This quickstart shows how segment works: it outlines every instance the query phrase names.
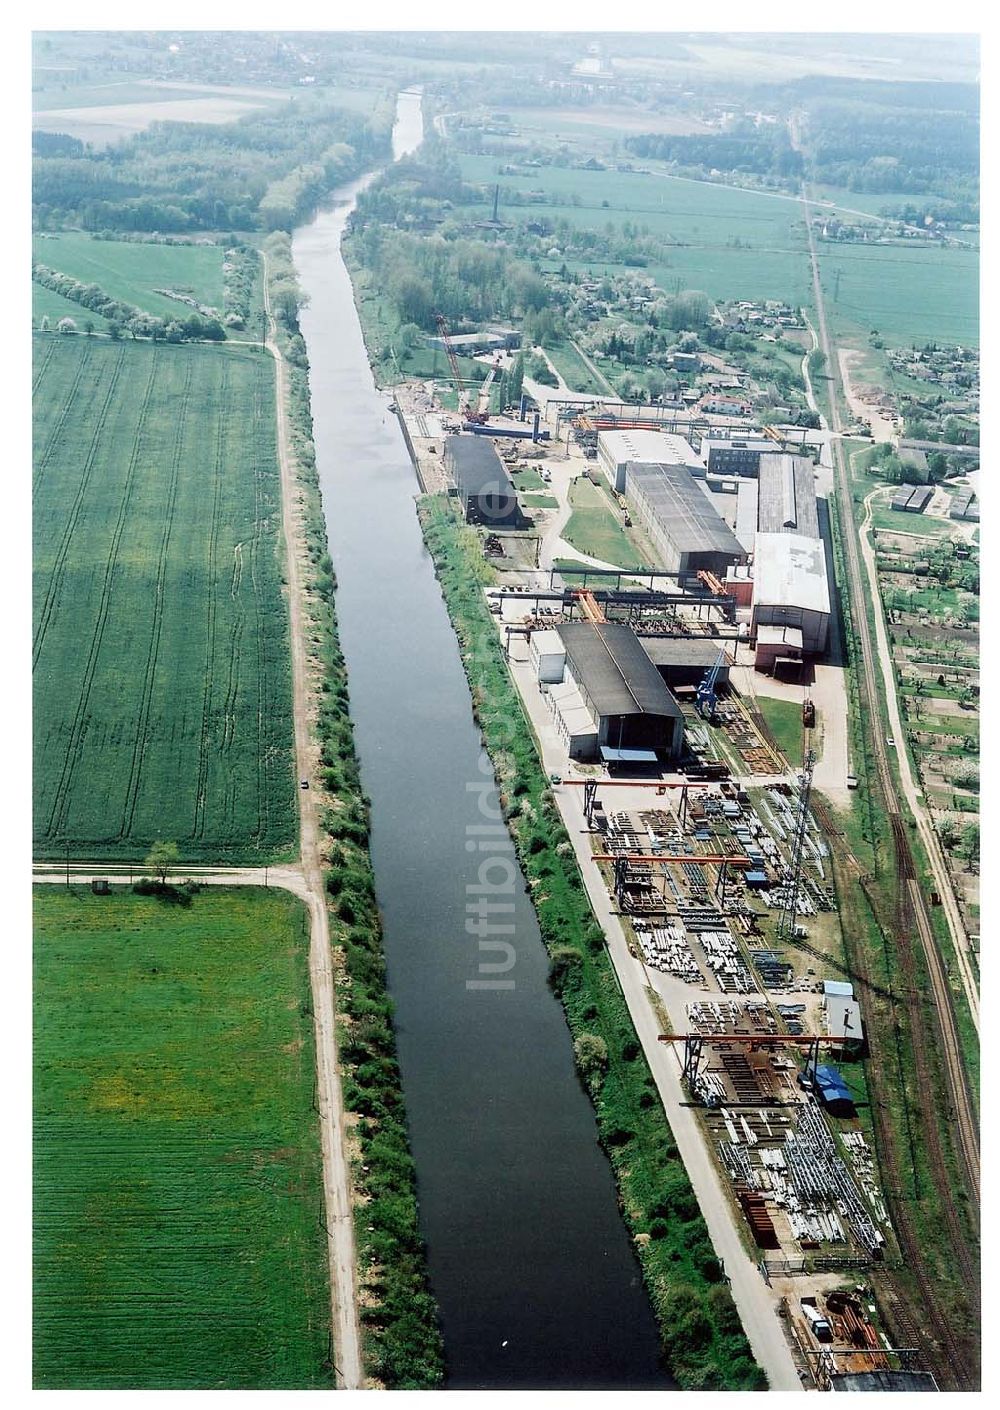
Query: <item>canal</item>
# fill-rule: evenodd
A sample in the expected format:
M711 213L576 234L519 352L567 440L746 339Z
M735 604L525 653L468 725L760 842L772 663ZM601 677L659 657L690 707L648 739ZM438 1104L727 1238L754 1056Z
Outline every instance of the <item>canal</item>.
M611 1167L598 1143L593 1109L575 1074L571 1039L558 1001L547 986L547 956L519 872L511 885L509 851L488 815L498 806L455 638L415 515L416 478L386 394L374 386L339 241L362 181L351 184L293 238L295 262L309 301L300 322L308 349L315 442L331 552L338 580L337 611L365 791L371 799L372 852L403 1081L432 1288L440 1306L450 1388L670 1388L671 1382L659 1364L657 1330L617 1202ZM396 159L418 147L423 133L419 95L400 94L393 149ZM485 971L476 929L483 901L502 894L503 945L485 956L496 968Z

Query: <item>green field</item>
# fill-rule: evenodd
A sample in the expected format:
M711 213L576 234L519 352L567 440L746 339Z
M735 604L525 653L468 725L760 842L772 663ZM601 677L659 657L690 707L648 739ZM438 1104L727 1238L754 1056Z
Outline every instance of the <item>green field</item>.
M316 1118L305 910L284 892L202 890L187 908L121 891L107 898L50 886L36 888L34 961L34 1380L36 1388L151 1389L330 1388L328 1279L322 1226L321 1162Z
M878 246L817 244L827 315L833 336L846 343L860 337L862 348L870 330L876 328L889 346L900 346L932 340L977 347L979 343L979 251L948 246L914 249L896 245Z
M156 288L167 288L193 297L199 302L223 311L223 248L215 245L168 245L101 240L77 232L34 237L32 257L40 263L87 283L95 283L113 298L129 303L154 316L185 319L193 310L186 304L155 293ZM78 304L78 322L90 315Z
M250 350L34 335L34 832L36 855L57 856L68 845L79 857L142 857L155 837L177 841L185 859L257 859L289 851L296 833L287 611L282 598L279 556L280 492L275 445L273 363Z
M573 511L561 537L580 552L614 566L635 567L643 563L643 558L624 530L607 493L585 476L581 476L570 485L569 496Z
M42 317L47 316L53 329L61 318L68 317L73 319L79 331L83 333L85 324L88 320L93 324L95 331L105 332L108 326L107 320L100 315L63 296L32 281L32 323L37 327Z
M540 219L568 221L574 227L602 232L610 221L619 229L626 220L654 237L677 242L665 261L634 272L651 276L662 289L700 288L716 299L780 299L799 304L811 301L802 208L799 202L724 185L661 175L547 167L522 175L500 175L497 158L461 155L462 177L480 185L501 182L501 219L518 224ZM504 205L504 188L545 191L550 203ZM579 265L567 257L569 268L621 269L600 258ZM467 207L469 214L481 219L481 207Z

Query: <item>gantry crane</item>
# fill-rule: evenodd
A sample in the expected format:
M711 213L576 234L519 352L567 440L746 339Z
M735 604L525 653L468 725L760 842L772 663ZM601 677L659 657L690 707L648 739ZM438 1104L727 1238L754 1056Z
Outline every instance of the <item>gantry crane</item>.
M726 658L725 649L720 647L718 655L712 666L706 673L697 689L695 704L698 714L703 718L710 720L714 718L717 701L715 689L719 674Z
M850 1039L840 1035L817 1035L765 1034L697 1032L684 1034L667 1033L658 1035L658 1041L664 1043L684 1043L685 1049L682 1076L693 1085L697 1076L702 1049L705 1042L734 1044L746 1047L751 1050L762 1048L774 1048L786 1046L805 1047L809 1049L805 1072L815 1071L820 1045L845 1045Z

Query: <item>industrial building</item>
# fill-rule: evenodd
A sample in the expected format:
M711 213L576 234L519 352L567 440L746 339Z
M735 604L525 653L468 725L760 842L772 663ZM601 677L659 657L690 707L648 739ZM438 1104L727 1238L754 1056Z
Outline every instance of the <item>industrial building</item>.
M454 433L444 440L444 465L454 478L467 522L483 524L489 527L516 527L521 520L516 493L492 441L472 435Z
M708 435L702 438L699 454L709 474L736 475L743 477L757 477L761 455L774 452L774 442L766 438L738 437L716 437Z
M713 668L719 656L719 644L709 639L644 636L640 634L639 639L644 651L657 669L668 688L697 686ZM720 664L716 681L717 686L728 684L732 661L727 653Z
M757 534L755 542L753 603L751 618L751 635L757 642L757 669L773 670L778 656L795 660L797 644L798 655L823 653L827 645L831 608L824 544L820 538L782 532ZM774 652L774 636L762 635L763 627L792 628L792 634L784 633L777 641L790 649ZM764 641L771 643L765 652Z
M760 457L757 501L758 505L757 528L758 533L792 533L811 538L820 538L820 533L816 501L814 467L810 458L785 454L767 454Z
M949 511L949 517L956 520L963 519L972 520L978 522L980 517L979 504L975 491L967 487L960 489L954 494Z
M723 578L731 565L747 561L747 553L685 464L677 463L635 464L628 462L625 495L634 520L643 528L659 555L664 569L682 574L708 570Z
M652 764L676 758L683 747L683 713L630 627L616 623L573 622L560 625L552 632L533 634L531 649L537 672L554 675L559 655L551 638L557 637L565 654L564 679L548 683L549 702L572 758L599 758L608 763Z
M425 343L432 348L446 350L448 342L460 355L471 356L495 351L519 349L522 335L515 329L496 327L471 333L449 334L447 341L440 335L425 335Z
M693 476L704 476L705 468L686 439L680 435L653 430L633 429L629 430L599 430L597 440L598 459L609 481L616 493L623 493L626 489L627 468L629 464L674 464L686 466Z
M924 512L934 495L934 488L928 485L915 486L905 485L894 493L891 499L891 508L897 511L915 513L919 514Z

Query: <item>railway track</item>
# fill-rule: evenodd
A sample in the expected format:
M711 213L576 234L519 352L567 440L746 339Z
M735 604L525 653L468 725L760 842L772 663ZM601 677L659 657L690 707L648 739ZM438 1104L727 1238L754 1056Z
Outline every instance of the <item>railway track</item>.
M959 1040L952 993L916 869L906 823L896 807L897 789L881 727L875 650L867 614L857 534L847 530L842 536L851 597L859 609L855 614L862 670L857 674L862 706L871 724L868 741L883 809L891 825L898 891L892 944L902 979L902 993L893 996L893 1006L904 1005L918 1091L931 1104L933 1097L931 1047L938 1048L948 1094L956 1151L967 1190L977 1210L981 1193L978 1119ZM920 1289L923 1319L909 1319L909 1333L919 1325L921 1346L946 1388L975 1389L978 1383L974 1352L957 1334L927 1269L924 1250L906 1200L899 1190L886 1189L891 1215L907 1268ZM978 1309L979 1265L953 1194L954 1178L943 1146L941 1128L933 1107L920 1126L956 1266L973 1306ZM884 1104L876 1101L871 1104L878 1146L887 1173L906 1168ZM833 367L807 192L802 188L817 313L819 344L829 366ZM834 396L831 400L832 452L836 485L842 505L850 506L851 490L843 456L839 410ZM921 945L930 984L931 1013L917 982L915 944ZM863 946L855 946L852 961L864 986L876 987ZM875 1076L886 1057L874 1056ZM863 882L856 858L850 857L859 880Z

